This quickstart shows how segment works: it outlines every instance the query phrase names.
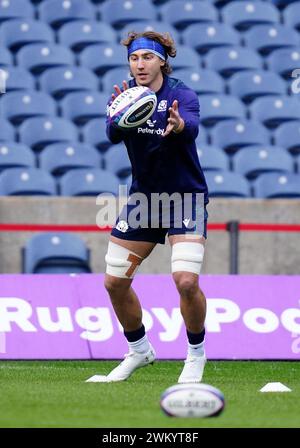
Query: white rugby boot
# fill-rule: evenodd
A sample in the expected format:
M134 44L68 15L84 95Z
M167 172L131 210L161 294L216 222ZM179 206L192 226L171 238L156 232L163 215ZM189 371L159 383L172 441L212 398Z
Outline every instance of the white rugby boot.
M184 363L184 367L178 379L178 383L200 383L202 379L203 374L206 362L206 358L205 353L201 356L196 356L188 355Z
M130 377L133 372L137 369L154 363L156 353L150 343L150 349L145 353L139 353L131 351L125 355L125 359L114 369L107 375L105 382L112 382L123 381Z

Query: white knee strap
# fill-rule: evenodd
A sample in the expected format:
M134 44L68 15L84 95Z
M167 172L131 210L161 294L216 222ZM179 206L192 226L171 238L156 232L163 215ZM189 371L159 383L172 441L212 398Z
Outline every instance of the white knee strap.
M171 265L172 263L172 273L179 271L191 272L199 275L201 271L204 253L204 248L203 244L199 243L191 242L178 242L173 245L172 250Z
M143 259L139 256L133 252L124 247L109 241L107 255L106 253L105 260L107 264L106 273L112 276L123 278L132 279L136 272Z

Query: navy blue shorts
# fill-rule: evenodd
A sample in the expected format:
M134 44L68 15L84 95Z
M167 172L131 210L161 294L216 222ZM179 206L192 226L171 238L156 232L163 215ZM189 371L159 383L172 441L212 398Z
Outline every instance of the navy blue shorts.
M180 207L176 209L178 213L175 212L175 205L163 210L161 208L157 211L151 213L151 206L147 206L148 214L141 220L141 215L146 208L139 208L140 213L137 213L138 208L136 204L130 204L131 196L128 202L123 208L112 230L111 235L118 238L131 241L139 241L164 244L166 235L174 235L193 234L207 238L207 225L208 213L202 201L197 202L194 195L192 199L186 208L181 207L181 214Z

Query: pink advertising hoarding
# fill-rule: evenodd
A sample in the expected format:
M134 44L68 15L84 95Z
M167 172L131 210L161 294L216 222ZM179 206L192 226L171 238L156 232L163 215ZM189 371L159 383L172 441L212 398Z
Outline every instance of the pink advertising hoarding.
M107 294L103 286L103 275L0 275L0 359L121 359L127 351L127 346L122 330L115 317ZM211 276L207 275L200 278L200 285L207 296L208 308L206 324L206 350L209 359L300 359L300 276ZM141 275L136 276L133 286L141 300L144 314L144 323L159 359L184 359L186 351L186 335L179 308L179 297L170 275Z

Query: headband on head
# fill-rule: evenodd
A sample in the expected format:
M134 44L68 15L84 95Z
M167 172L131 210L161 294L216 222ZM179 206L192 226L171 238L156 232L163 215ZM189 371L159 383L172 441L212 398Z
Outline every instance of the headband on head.
M141 37L132 41L130 45L128 47L128 60L130 55L134 52L138 50L144 49L156 55L165 61L167 57L164 47L158 42L152 39L143 37Z

